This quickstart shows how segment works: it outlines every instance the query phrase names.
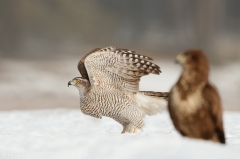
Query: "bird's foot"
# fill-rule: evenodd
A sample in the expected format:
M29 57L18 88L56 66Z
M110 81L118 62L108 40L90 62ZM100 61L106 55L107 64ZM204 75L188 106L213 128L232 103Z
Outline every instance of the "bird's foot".
M139 129L135 128L134 129L133 133L137 133L137 130Z

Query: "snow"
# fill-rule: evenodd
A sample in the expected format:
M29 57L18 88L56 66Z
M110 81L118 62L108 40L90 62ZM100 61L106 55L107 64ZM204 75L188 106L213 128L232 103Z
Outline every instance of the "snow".
M73 159L86 158L132 158L142 159L147 158L157 158L172 159L176 158L191 159L215 158L222 159L224 158L239 159L240 153L240 113L228 111L224 113L224 121L227 140L227 145L223 145L207 141L190 139L181 137L175 130L166 111L158 115L145 117L145 127L136 134L120 134L122 126L110 118L96 119L82 114L80 110L76 109L45 109L41 110L28 110L0 111L0 159L11 159L15 158L20 159L39 159L43 158L48 159L54 159L69 158Z

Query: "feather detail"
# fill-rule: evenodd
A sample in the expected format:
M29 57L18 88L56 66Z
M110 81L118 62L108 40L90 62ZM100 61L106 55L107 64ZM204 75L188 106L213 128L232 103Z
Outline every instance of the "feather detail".
M149 116L158 114L159 113L167 106L167 101L163 98L156 97L145 95L142 93L137 93L136 96L137 106L145 115L149 115Z

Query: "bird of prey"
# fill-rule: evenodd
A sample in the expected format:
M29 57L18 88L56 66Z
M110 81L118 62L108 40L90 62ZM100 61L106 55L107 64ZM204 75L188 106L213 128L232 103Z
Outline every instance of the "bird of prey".
M202 139L206 140L210 140L224 144L225 142L225 138L222 117L222 110L220 98L218 92L214 86L210 83L208 78L209 74L209 63L204 53L200 50L189 50L176 56L176 61L183 67L183 71L178 81L173 87L170 92L168 102L168 109L172 120L175 127L180 133L182 135L186 137Z
M139 86L140 78L145 75L151 74L160 74L161 71L159 66L151 62L152 58L138 54L133 51L126 49L122 49L115 47L107 47L102 49L98 48L93 50L84 56L78 63L78 69L82 77L77 77L68 82L68 85L73 85L79 90L80 98L80 108L83 113L90 116L101 119L104 116L112 118L123 126L122 133L128 132L132 132L134 127L134 134L137 130L142 128L144 124L143 120L145 115L154 115L161 111L162 108L167 105L168 92L139 92Z

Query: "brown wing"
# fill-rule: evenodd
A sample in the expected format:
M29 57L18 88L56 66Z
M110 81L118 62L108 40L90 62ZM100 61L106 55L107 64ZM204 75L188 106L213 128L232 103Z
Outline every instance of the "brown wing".
M84 63L91 85L92 85L104 88L114 88L127 91L134 92L139 92L139 81L142 76L147 75L151 73L156 74L160 74L160 67L149 60L153 60L146 56L141 55L137 54L133 51L125 49L122 49L114 47L109 47L102 49L94 51L96 52L91 53L85 57ZM80 65L81 67L81 62Z
M78 69L82 77L83 78L89 80L89 78L86 68L84 64L84 62L87 56L99 50L100 50L100 48L96 48L94 49L88 53L79 61L78 65Z
M207 101L209 105L209 111L211 115L212 119L215 124L215 131L217 135L219 140L221 143L225 143L225 138L223 126L222 111L221 103L219 94L218 93L216 89L217 88L215 88L209 84L207 84L204 89L203 92L204 96Z

